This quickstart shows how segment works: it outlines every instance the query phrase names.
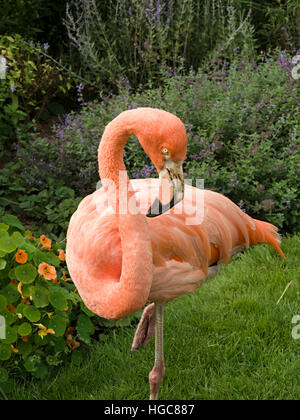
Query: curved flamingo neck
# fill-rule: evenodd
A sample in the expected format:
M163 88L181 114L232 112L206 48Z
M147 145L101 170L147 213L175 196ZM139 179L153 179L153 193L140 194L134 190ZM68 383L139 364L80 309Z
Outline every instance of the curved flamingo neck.
M108 181L112 181L115 183L117 195L116 199L117 203L116 212L117 216L116 220L120 235L122 251L122 265L121 276L118 282L110 286L110 299L103 303L103 309L107 318L117 319L125 316L142 308L148 299L152 282L153 268L152 246L146 216L140 213L132 215L128 211L124 212L119 212L119 189L125 188L129 196L135 193L128 191L129 178L125 173L126 180L125 185L120 186L119 179L120 171L125 171L125 166L123 160L123 151L127 140L131 135L136 134L136 129L137 124L131 124L129 113L123 113L106 126L98 151L99 172L104 189L108 189ZM117 307L114 302L118 302Z

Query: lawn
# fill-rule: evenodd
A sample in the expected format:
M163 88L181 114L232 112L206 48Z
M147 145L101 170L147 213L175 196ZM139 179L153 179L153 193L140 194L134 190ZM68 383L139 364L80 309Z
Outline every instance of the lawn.
M288 259L283 260L269 246L260 245L234 257L228 266L223 269L220 275L192 294L183 296L168 304L165 311L165 351L166 373L159 396L161 400L242 399L279 399L300 399L300 340L292 338L292 316L300 314L299 299L299 263L300 235L283 238L282 247ZM134 333L134 327L112 330L92 346L84 362L80 367L69 364L44 381L33 380L25 383L17 383L8 396L9 399L28 399L65 400L69 399L106 400L148 399L148 374L154 364L154 338L145 349L130 355L129 351ZM289 282L291 283L287 290L283 293Z

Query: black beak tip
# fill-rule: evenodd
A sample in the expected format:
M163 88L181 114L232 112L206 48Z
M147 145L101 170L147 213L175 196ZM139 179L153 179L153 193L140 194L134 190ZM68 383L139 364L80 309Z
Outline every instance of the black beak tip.
M163 210L163 206L161 202L157 197L149 208L147 213L146 216L147 217L155 217L161 214L162 214Z

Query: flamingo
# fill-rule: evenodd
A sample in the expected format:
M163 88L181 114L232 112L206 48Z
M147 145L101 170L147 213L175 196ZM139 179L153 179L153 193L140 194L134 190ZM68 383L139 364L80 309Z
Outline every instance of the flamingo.
M269 243L284 258L280 245L280 237L275 226L252 218L226 197L210 190L203 190L203 215L191 224L187 223L190 216L197 213L196 188L184 184L182 165L186 157L187 135L182 120L167 111L151 108L138 108L122 112L106 126L98 150L99 173L103 187L84 198L71 218L67 232L66 259L70 274L86 306L96 314L107 319L117 320L144 308L132 345L131 352L145 347L155 332L155 360L153 368L149 374L150 400L157 400L160 385L165 374L163 346L163 317L165 304L177 297L192 292L206 280L217 275L222 264L227 264L232 255L258 243ZM129 180L123 160L124 146L130 136L136 136L145 152L150 158L159 174L159 179L145 179ZM161 186L167 183L169 193L169 204ZM182 204L183 211L175 211ZM151 205L152 197L158 194ZM111 205L113 194L116 199ZM120 174L125 174L121 181ZM127 200L122 200L125 193Z

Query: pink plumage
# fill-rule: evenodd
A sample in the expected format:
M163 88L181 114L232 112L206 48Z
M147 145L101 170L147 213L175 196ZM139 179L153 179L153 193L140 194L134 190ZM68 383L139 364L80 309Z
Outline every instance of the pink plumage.
M223 195L207 190L202 191L203 197L203 212L198 223L188 225L187 219L197 214L197 203L194 187L185 186L185 197L180 204L183 210L180 215L176 210L179 205L172 208L168 214L162 214L157 217L148 218L144 215L151 204L149 200L159 188L159 180L130 180L126 177L125 188L129 198L136 206L138 214L122 214L109 206L109 181L115 182L117 193L120 189L119 180L119 171L124 171L123 150L128 137L135 134L159 172L163 170L166 158L162 152L168 151L169 162L182 163L186 154L187 136L182 122L175 116L165 111L148 108L142 108L124 112L114 119L105 129L99 148L99 170L104 186L99 190L84 198L71 218L67 234L67 264L73 281L87 307L100 316L110 319L119 319L144 307L147 301L163 304L183 294L192 292L205 281L209 273L209 267L219 261L227 263L235 250L242 246L247 248L260 242L270 244L283 256L280 246L280 239L276 227L268 223L255 220L246 214L237 206ZM116 209L120 201L118 195Z

